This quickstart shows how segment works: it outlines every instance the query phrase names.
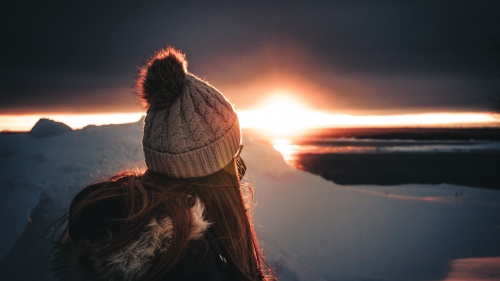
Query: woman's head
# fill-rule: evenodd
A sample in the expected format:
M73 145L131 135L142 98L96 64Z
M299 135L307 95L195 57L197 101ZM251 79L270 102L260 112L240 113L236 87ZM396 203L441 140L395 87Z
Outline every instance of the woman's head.
M144 126L143 145L145 160L149 170L173 178L193 178L206 176L222 169L236 156L241 144L241 133L237 115L228 100L214 87L187 71L187 63L184 55L172 47L168 47L157 52L141 69L137 83L138 94L148 110Z

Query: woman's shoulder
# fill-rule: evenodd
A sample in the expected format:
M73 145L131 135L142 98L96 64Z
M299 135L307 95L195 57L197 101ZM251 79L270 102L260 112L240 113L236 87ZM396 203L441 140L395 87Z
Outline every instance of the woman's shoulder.
M138 230L135 238L128 241L119 248L103 255L102 250L112 244L114 237L120 234L113 229L114 225L109 223L115 217L123 216L121 205L125 203L117 199L110 198L87 212L86 216L79 223L70 221L68 231L63 235L61 243L56 246L53 263L53 268L56 274L63 280L74 280L78 281L102 279L111 280L136 280L149 271L159 256L167 254L174 232L174 225L170 216L160 214L150 220L142 229ZM204 234L210 226L209 222L204 219L204 204L196 197L190 209L191 222L189 234L189 240L201 240L194 244L196 248L203 246ZM75 199L81 200L99 188L92 188L78 195ZM86 232L82 239L74 239L72 231ZM102 225L106 223L110 225Z

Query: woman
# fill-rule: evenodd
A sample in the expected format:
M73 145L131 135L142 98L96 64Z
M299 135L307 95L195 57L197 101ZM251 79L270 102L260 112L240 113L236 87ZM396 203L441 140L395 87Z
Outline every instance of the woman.
M246 169L239 155L241 151L241 133L237 116L232 106L217 89L187 71L187 63L184 55L171 47L157 52L140 71L137 83L138 94L147 109L142 142L148 169L144 174L122 173L105 182L91 185L82 190L72 202L68 216L68 224L56 249L53 269L62 280L274 280L261 254L251 220L250 206L241 190L246 185L239 183Z

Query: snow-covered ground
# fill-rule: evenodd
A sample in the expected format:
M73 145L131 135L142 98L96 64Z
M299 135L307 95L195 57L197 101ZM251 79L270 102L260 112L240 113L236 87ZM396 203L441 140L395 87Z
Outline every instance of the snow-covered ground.
M257 228L262 247L271 264L276 267L283 280L471 280L500 280L500 192L496 191L449 185L355 186L340 186L308 173L296 170L286 165L281 155L270 146L253 140L251 136L245 136L243 156L248 167L247 180L255 186L255 213ZM53 280L49 270L48 257L51 244L41 235L51 222L64 213L71 199L79 189L91 182L124 169L143 167L141 140L142 122L124 125L90 126L83 129L38 138L28 135L15 134L11 135L0 134L0 260L0 280Z

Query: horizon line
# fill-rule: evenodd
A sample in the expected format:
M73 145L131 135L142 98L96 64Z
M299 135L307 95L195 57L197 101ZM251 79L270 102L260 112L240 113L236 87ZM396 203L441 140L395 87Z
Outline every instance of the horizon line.
M500 117L491 112L434 112L403 114L369 114L365 115L357 114L335 114L316 111L312 111L304 115L300 112L301 118L309 119L317 121L319 117L322 121L303 127L297 129L334 128L398 128L423 127L427 128L431 127L442 128L446 127L461 128L494 127L500 127ZM90 125L100 126L105 125L122 124L139 122L146 114L145 112L133 113L59 114L6 114L0 115L0 132L5 133L18 133L29 132L40 119L49 119L56 122L64 123L74 130L78 130ZM263 116L258 112L250 110L237 111L242 129L270 129L263 125L271 118L275 118L275 116ZM258 123L260 121L265 123Z

